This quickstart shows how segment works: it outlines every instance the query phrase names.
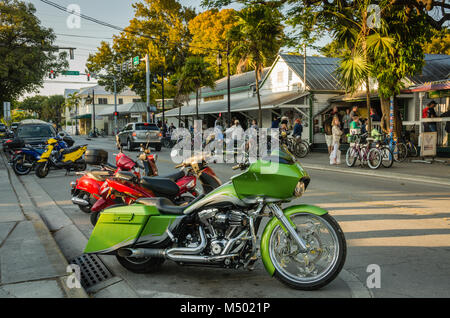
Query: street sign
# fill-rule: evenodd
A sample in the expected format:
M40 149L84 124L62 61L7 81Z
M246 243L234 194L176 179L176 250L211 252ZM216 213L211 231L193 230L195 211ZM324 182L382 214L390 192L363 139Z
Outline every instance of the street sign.
M4 116L5 120L11 120L11 103L9 102L4 102Z
M140 62L140 58L141 57L137 56L133 58L133 64L134 66L138 66Z
M64 71L63 70L62 75L67 75L76 76L80 75L80 72L78 71Z

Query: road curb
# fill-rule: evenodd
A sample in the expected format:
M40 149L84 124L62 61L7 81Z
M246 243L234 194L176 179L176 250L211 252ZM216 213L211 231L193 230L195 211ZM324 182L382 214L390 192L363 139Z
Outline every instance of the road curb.
M19 204L25 216L26 220L30 221L38 234L45 249L51 255L55 255L55 261L61 264L66 270L69 264L50 231L47 225L36 210L36 208L29 196L28 192L21 181L16 175L8 163L8 161L2 150L1 152L1 157L8 173L10 183L16 195ZM68 298L90 298L82 287L80 288L71 289L66 286L65 282L70 275L68 274L57 278L62 289Z
M355 168L354 170L350 169L345 169L345 170L322 166L321 165L303 164L301 165L307 169L319 170L326 171L343 173L350 174L362 175L366 176L384 178L384 179L389 178L396 179L404 181L408 181L420 183L428 183L440 185L450 186L450 181L448 181L441 179L423 176L419 177L414 177L403 174L397 173L389 173L377 171L359 171Z

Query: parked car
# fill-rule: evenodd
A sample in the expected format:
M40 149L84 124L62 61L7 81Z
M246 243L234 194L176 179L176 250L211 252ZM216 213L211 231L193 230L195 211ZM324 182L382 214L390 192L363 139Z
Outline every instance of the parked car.
M25 144L33 146L41 145L45 144L48 139L57 135L57 132L51 124L44 121L31 119L33 120L25 120L20 123L16 131L16 139L19 139Z
M7 127L3 124L0 123L0 137L1 139L6 138L7 138L8 132Z
M162 138L162 133L160 129L156 124L152 123L136 122L138 123L129 123L121 130L117 136L121 146L127 146L127 150L131 151L133 149L141 144L145 144L149 141L149 147L155 148L157 152L160 151L162 146L161 140Z
M13 122L10 127L11 131L14 133L16 133L18 127L20 123L21 122Z

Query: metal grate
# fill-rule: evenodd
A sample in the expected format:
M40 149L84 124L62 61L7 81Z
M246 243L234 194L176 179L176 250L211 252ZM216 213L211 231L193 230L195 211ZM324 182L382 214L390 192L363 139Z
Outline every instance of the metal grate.
M88 288L114 276L112 274L102 262L97 255L89 254L84 254L69 262L70 264L74 264L80 267L81 284L84 288Z

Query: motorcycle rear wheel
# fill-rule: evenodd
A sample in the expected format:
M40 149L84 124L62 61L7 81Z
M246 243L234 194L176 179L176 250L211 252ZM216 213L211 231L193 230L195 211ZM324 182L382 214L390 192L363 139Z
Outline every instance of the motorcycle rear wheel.
M143 258L123 257L116 255L116 257L120 264L128 270L135 273L149 273L158 271L161 267L165 260L162 258L151 258L149 257Z
M48 162L40 162L42 163L38 163L36 166L35 172L37 177L41 178L45 178L48 174L50 169L49 166Z
M20 159L17 160L15 160L13 164L13 168L14 172L18 175L25 175L29 174L32 169L32 166L28 167L29 168L24 167L24 165L23 164L28 162L31 166L32 163L27 161L26 159L21 159L23 163L19 163Z

